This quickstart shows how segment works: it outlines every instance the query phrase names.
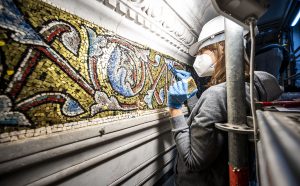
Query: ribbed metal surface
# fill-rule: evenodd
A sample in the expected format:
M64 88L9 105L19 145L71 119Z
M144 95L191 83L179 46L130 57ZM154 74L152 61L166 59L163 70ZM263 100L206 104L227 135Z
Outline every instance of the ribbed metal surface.
M260 174L262 185L266 184L268 185L279 186L286 185L293 186L299 185L300 181L300 113L285 113L279 112L261 111L257 111L259 130L260 128L260 136L259 149L258 153L260 161L259 165L260 167Z
M171 134L171 126L169 123L169 116L167 111L125 120L108 123L110 124L83 128L70 133L62 133L58 135L53 135L46 138L37 138L26 141L22 143L15 143L0 146L1 153L10 155L5 160L0 163L0 185L54 185L114 185L118 184L133 185L138 185L142 183L153 185L164 173L172 168L176 150ZM99 135L99 130L106 131L101 135ZM50 140L51 144L47 144Z

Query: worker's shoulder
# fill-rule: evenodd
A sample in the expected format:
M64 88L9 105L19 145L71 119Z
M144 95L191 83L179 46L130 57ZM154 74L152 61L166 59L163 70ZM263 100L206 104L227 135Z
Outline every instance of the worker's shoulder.
M226 83L224 82L225 83L221 83L210 87L205 91L203 93L201 97L203 97L205 99L209 98L226 97Z
M205 92L206 94L210 94L219 93L217 94L221 93L225 93L226 91L226 82L223 83L222 83L209 87Z

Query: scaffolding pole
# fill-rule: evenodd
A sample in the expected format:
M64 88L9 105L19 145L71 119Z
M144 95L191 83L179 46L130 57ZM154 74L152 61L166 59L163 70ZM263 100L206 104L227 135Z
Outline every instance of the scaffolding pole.
M246 102L244 70L243 47L243 28L237 24L228 19L225 19L225 50L226 72L227 96L228 122L229 124L238 126L246 124ZM231 186L247 186L249 181L248 153L248 142L247 135L233 132L229 132L228 135L229 157L229 177Z

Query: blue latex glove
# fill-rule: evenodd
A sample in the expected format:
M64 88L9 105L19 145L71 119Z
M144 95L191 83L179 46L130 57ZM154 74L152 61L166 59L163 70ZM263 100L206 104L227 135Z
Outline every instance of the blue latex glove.
M172 73L173 73L175 77L178 77L176 78L180 80L187 79L190 77L191 77L191 73L187 72L188 71L174 69Z
M196 88L192 93L189 93L188 90L188 83L187 79L192 76L191 75L190 73L182 70L174 70L173 73L179 80L169 87L168 96L168 107L177 109L181 108L183 103L188 99L196 94L197 90Z

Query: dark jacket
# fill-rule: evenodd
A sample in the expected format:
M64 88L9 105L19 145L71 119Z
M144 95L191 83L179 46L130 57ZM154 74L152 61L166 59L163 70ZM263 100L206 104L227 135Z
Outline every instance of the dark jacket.
M215 123L225 123L227 119L226 82L207 88L195 105L190 115L187 120L182 116L170 118L173 130L172 131L178 152L177 163L175 169L175 175L176 185L185 186L191 185L208 186L221 186L228 185L228 167L227 134L220 131L215 128ZM271 101L278 98L282 92L275 77L265 72L259 72L255 72L255 94L257 99L261 101ZM246 91L247 111L250 110L249 86L246 82Z

